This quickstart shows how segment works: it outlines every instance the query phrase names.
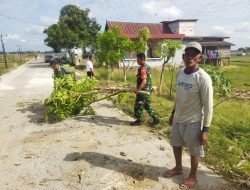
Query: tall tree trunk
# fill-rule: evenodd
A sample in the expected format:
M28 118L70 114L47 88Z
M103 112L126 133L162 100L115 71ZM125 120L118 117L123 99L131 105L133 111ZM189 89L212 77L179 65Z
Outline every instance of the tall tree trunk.
M110 68L108 66L108 85L110 83L111 75Z
M172 90L173 78L173 74L174 70L172 73L172 74L170 88L170 100L172 97Z
M172 71L171 81L170 88L170 99L172 99L172 94L173 82L173 78L175 69L175 65L174 63L174 67L173 65L174 69ZM173 57L172 60L173 62Z
M122 61L122 68L123 66L122 70L123 68L124 81L125 83L127 80L126 71L127 69L125 65L125 63L126 62Z
M123 62L123 70L124 78L124 82L127 82L127 71L129 68L130 63L129 62L127 66L126 67L124 60Z
M75 62L74 64L75 60L75 56L71 50L69 50L70 55L73 67L74 65L75 67Z
M109 84L113 73L113 68L112 67L108 67L108 82Z
M165 64L162 65L160 80L159 89L159 94L163 93L162 92L162 82L165 68Z
M74 65L73 56L71 49L68 49L69 57L70 55L71 61L72 63L70 64Z
M166 64L167 64L170 59L170 56L169 58L168 56L166 61L164 57L164 63L163 61L162 67L160 79L159 90L159 94L162 94L162 88L161 90L162 86L162 82L165 69Z
M127 69L125 68L123 69L124 77L124 82L128 81L127 80Z

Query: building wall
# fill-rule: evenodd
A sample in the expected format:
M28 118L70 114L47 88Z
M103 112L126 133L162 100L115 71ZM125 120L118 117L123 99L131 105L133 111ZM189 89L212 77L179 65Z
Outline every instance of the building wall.
M180 22L179 25L179 33L181 34L185 34L187 36L196 36L196 21L182 21L184 22Z
M148 49L147 54L147 61L146 59L147 64L151 66L152 67L161 67L163 63L163 59L160 59L162 58L156 56L156 54L154 54L154 51L159 50L160 52L160 43L164 41L164 39L159 39L157 40L150 40L148 43L148 48L151 48L153 51L153 57L150 57L149 54L150 54ZM183 64L182 55L184 51L184 47L186 46L183 46L183 49L177 51L175 57L172 59L170 59L169 63L175 65ZM128 53L126 56L125 61L125 66L136 67L138 66L136 59L136 53L133 53L132 60L130 56L132 54ZM123 66L123 64L121 63L119 63L119 67L122 68Z
M196 21L177 21L175 22L169 23L168 25L173 33L181 34L185 34L187 36L196 36Z
M222 58L229 57L230 57L230 48L231 50L230 46L226 47L219 47L218 51Z

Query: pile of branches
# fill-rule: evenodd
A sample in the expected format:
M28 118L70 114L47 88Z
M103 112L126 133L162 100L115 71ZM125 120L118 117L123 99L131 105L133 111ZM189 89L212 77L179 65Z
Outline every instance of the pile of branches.
M90 115L95 113L91 105L92 103L106 99L117 95L121 93L127 92L131 92L131 88L120 88L112 86L100 87L98 81L93 78L81 78L80 80L76 80L70 75L66 76L68 77L55 79L54 85L54 89L50 97L44 101L47 108L46 112L44 117L45 121L53 122L62 120L69 117L80 114L83 115ZM142 92L140 93L148 94L148 92Z

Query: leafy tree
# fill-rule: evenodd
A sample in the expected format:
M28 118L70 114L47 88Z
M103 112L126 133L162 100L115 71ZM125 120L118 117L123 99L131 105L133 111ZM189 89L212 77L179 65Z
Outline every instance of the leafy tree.
M96 55L97 61L106 67L107 67L108 71L108 75L109 81L112 74L114 68L117 67L118 63L121 62L123 66L124 81L126 81L126 77L128 68L131 66L131 62L129 60L129 64L125 64L124 59L125 55L130 53L130 58L132 58L132 54L135 52L145 52L147 49L147 41L150 37L150 33L148 29L146 28L141 29L138 34L138 40L134 41L130 40L128 37L124 36L121 32L121 28L119 26L115 26L110 29L111 30L105 31L103 32L98 35L97 42Z
M121 34L121 30L119 26L113 26L111 30L105 31L99 34L97 38L96 58L98 62L107 68L108 72L108 80L110 80L110 78L115 67L117 67L118 63L124 59L126 52L127 52L133 49L133 43L130 39L126 37Z
M44 40L45 44L50 47L55 51L53 52L60 52L62 48L61 49L62 33L60 29L58 24L54 24L48 27L48 28L44 30L44 33L46 33L48 37Z
M66 5L61 9L60 14L59 20L57 23L50 26L44 32L48 36L45 40L46 44L56 50L60 49L65 49L70 52L71 48L83 48L86 52L86 48L91 48L92 52L96 42L96 37L101 28L94 18L89 18L89 14L90 10L88 9L81 9L75 5Z
M137 53L146 52L147 48L148 50L147 43L148 39L149 41L150 36L150 32L148 28L146 27L142 28L140 31L139 29L138 35L138 39L139 40L135 41L135 50Z
M161 56L163 60L162 68L161 73L160 79L159 90L160 94L162 92L161 87L162 89L162 82L165 69L167 65L168 62L169 64L169 60L175 56L177 50L182 49L182 45L181 41L170 40L168 39L166 40L165 40L160 44L161 46ZM172 88L172 87L170 87L170 91ZM172 83L172 81L170 82ZM172 86L172 84L170 85Z

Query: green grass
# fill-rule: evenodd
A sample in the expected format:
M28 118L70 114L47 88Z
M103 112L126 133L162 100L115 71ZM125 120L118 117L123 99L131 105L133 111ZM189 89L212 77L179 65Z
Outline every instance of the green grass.
M233 88L244 89L250 89L250 56L243 56L239 57L232 57L230 66L226 66L222 68L225 72L225 76L227 76L231 80Z
M207 153L206 162L211 165L223 174L230 177L235 177L234 174L237 174L245 178L245 176L250 176L250 125L250 100L231 100L223 103L214 109L214 115L210 134L210 140L207 147L206 145Z
M206 152L206 158L202 161L204 161L218 172L229 178L246 179L250 176L250 101L248 100L232 99L224 101L214 108L213 120L209 134L209 143L205 146ZM250 57L235 57L231 58L231 66L220 67L225 71L225 77L231 80L233 88L240 89L250 89L249 82L250 84ZM152 96L152 106L161 118L163 122L162 122L158 129L162 131L167 135L169 135L171 129L167 122L173 107L173 100L170 100L169 95L169 90L172 73L169 71L164 74L163 95L159 96L154 92ZM131 93L127 93L125 94L120 94L114 101L115 105L126 113L132 116L133 114L133 108L135 99L135 95ZM115 70L111 79L114 84L121 84L123 81L123 74L122 70ZM128 81L126 84L131 86L135 86L136 74L136 69L128 71ZM160 74L159 69L152 69L153 85L158 86ZM103 69L96 69L97 78L103 81L107 78L107 72ZM151 120L148 115L144 112L145 124L149 124ZM215 105L222 100L215 98ZM175 72L174 74L174 80L175 78Z
M13 69L21 65L27 61L34 56L30 55L23 55L23 60L22 62L19 56L20 55L14 54L8 54L7 57L8 68L5 67L4 59L2 53L0 56L0 75L1 75L8 72Z

